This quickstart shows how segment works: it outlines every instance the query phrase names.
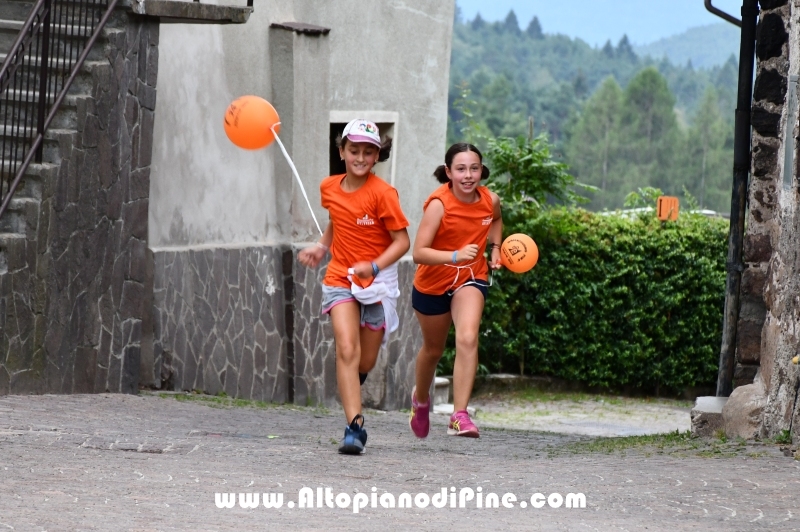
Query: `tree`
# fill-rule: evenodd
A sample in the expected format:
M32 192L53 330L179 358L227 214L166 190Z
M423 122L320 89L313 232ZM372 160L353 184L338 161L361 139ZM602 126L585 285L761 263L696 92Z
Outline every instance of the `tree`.
M518 20L515 13L513 9L509 11L509 12L503 24L503 29L508 32L514 35L520 35L521 33Z
M584 73L582 69L579 69L577 74L573 82L573 87L575 95L579 98L584 98L587 94L589 90L588 82Z
M639 58L635 53L628 39L627 35L623 35L619 42L615 51L615 56L630 61L635 61Z
M539 20L537 16L534 16L528 26L526 30L527 35L533 39L540 40L544 38L544 34Z
M569 204L583 203L587 200L575 190L587 188L576 182L574 177L569 174L567 165L553 159L545 134L532 139L522 136L514 138L506 137L488 138L485 153L487 161L492 171L488 184L502 199L504 224L512 226L520 223L551 201Z
M567 148L567 156L575 173L581 182L595 186L600 189L597 196L589 207L602 209L612 206L621 206L621 199L626 191L608 190L612 180L619 184L613 172L618 170L620 117L623 99L623 91L613 77L608 77L586 103L574 129Z
M716 93L713 87L707 87L693 124L688 134L687 159L687 170L685 174L688 180L687 187L697 199L700 207L706 208L711 207L717 210L725 209L725 200L730 194L730 189L724 185L728 180L728 152L724 149L728 128L720 113Z
M725 121L731 124L734 122L737 94L738 80L738 60L735 55L731 55L723 66L719 67L716 77L712 82L716 90L722 116Z
M485 85L481 91L481 102L477 107L476 117L479 123L485 124L491 133L497 136L515 136L525 131L525 125L526 121L525 110L516 94L516 86L504 73L494 77L489 84Z
M602 49L603 54L610 59L612 59L616 56L615 51L610 39L606 41L606 42Z
M671 194L681 194L684 185L699 197L698 183L702 181L702 166L691 166L702 159L691 154L687 137L703 101L706 87L714 85L721 114L728 126L722 151L709 149L703 203L712 208L721 202L723 185L716 185L715 157L728 157L723 163L729 167L732 136L738 65L734 56L726 64L708 69L688 69L685 64L673 65L665 58L636 57L627 37L598 49L579 39L541 33L540 20L533 16L523 37L520 32L506 30L504 21L489 24L479 15L472 20L457 22L454 27L450 74L448 141L454 142L470 136L483 148L489 136L528 136L528 118L534 117L535 133L548 133L554 158L569 163L580 179L606 189L594 198L593 207L622 207L625 194L646 186L658 187ZM580 122L590 109L587 101L611 75L623 89L613 150L609 145L604 172L601 158L591 159L592 154L603 153L601 144L583 141L584 151L575 150ZM472 95L469 107L460 107L466 89ZM657 82L651 86L634 90L649 76ZM648 67L648 76L640 72ZM729 180L727 169L723 174Z
M627 174L629 190L648 185L660 188L668 193L676 193L680 190L672 178L675 174L675 148L680 135L674 110L675 100L664 77L653 67L647 67L639 72L631 81L625 90L621 121L622 143L626 158L634 165Z

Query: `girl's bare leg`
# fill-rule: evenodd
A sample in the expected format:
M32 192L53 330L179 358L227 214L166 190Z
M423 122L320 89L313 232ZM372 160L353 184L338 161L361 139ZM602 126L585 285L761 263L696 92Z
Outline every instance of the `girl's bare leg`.
M478 365L478 338L481 318L484 305L484 298L480 290L472 286L465 286L457 291L453 296L451 303L451 310L456 336L456 354L453 379L454 389L454 411L466 410L471 394Z
M358 368L358 373L367 373L373 369L376 363L384 333L383 329L375 331L367 327L360 327L360 334L361 356Z
M360 384L358 374L361 361L360 312L360 307L357 302L353 301L338 304L331 309L330 314L333 328L336 350L336 368L337 384L347 423L351 422L356 415L360 414L362 410Z
M442 355L451 323L451 313L436 315L426 315L415 311L422 331L423 343L416 360L416 402L423 404L428 402L430 386L433 379L437 365Z

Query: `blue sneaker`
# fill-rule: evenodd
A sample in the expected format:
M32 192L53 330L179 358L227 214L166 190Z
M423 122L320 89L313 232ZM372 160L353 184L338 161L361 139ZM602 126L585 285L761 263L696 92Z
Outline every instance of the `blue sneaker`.
M350 454L355 455L364 453L367 440L367 431L363 428L364 422L364 418L361 414L357 414L353 419L349 426L346 425L344 437L338 451L342 454ZM360 417L361 423L357 423Z

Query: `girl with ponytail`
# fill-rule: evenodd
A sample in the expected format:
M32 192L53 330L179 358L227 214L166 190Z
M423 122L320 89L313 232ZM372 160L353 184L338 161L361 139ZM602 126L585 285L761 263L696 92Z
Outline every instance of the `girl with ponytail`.
M430 388L438 362L442 355L451 323L456 327L456 355L453 378L454 392L454 413L449 420L448 435L479 438L479 431L470 418L467 409L478 365L478 335L488 284L488 269L500 269L500 245L502 241L502 217L499 197L479 182L489 176L489 170L482 164L482 156L477 147L467 143L456 143L445 154L445 164L435 169L434 176L442 185L433 192L424 204L424 212L413 247L413 258L417 266L412 293L412 304L422 329L423 343L416 360L416 385L412 393L411 429L418 438L425 438L429 432ZM488 244L492 259L487 263L485 253Z

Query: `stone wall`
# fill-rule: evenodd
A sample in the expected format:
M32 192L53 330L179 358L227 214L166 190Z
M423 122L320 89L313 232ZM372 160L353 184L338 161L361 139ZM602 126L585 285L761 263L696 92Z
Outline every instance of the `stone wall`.
M769 261L761 267L765 274L763 293L766 317L761 335L760 371L766 395L761 434L766 437L774 436L785 430L791 430L796 442L800 435L800 414L797 410L798 389L800 382L797 366L792 365L791 359L800 352L800 211L800 183L798 179L798 113L796 82L800 69L800 26L797 22L800 5L798 0L761 1L763 10L760 25L758 55L759 63L754 96L758 101L754 118L757 136L753 146L753 185L751 189L751 215L764 229L761 239L762 256ZM787 102L789 95L794 101Z
M12 339L0 369L0 393L41 393L134 392L138 389L142 328L149 305L147 293L147 217L158 58L157 51L159 28L158 21L132 17L120 9L104 31L105 42L98 44L86 66L91 72L90 89L77 97L77 120L75 128L50 130L44 156L55 166L45 165L40 174L41 196L37 211L28 218L31 234L24 258L29 277L1 275L3 288L28 282L24 288L12 287L14 308L5 307L4 320L11 316L18 339ZM11 264L20 265L22 257L9 257ZM33 314L15 310L23 303Z
M800 184L798 180L798 110L796 82L800 73L800 26L795 20L800 8L800 0L761 0L756 50L757 62L752 115L752 163L749 190L749 208L744 245L745 270L743 274L737 340L736 388L723 412L728 435L775 437L784 430L791 430L796 440L800 435L797 407L799 382L798 368L790 363L800 347L800 226Z
M153 315L154 335L152 374L143 376L159 388L171 390L196 390L215 395L224 391L228 396L272 402L288 401L288 371L287 362L288 344L284 316L283 248L270 246L255 247L220 247L200 249L155 250Z
M757 371L762 364L762 332L769 310L763 296L779 231L778 211L779 207L778 189L781 177L779 164L781 147L780 133L788 71L788 42L784 19L789 16L786 0L761 1L762 10L757 31L756 55L758 61L753 99L752 119L752 164L749 191L749 207L743 257L746 267L742 274L739 320L737 326L737 343L735 381L736 386L752 383Z
M231 397L334 407L338 403L333 335L329 318L321 315L321 281L325 272L325 263L312 271L297 262L297 252L304 246L300 245L291 250L284 246L267 246L155 250L154 355L151 371L155 387L171 390L197 391L212 394L224 392ZM410 407L410 394L414 378L414 361L421 344L419 328L410 303L410 287L413 280L414 264L408 257L398 264L402 293L398 306L401 325L382 352L363 389L364 405L384 410Z
M316 270L309 270L295 260L293 277L294 293L294 360L295 364L294 401L298 404L323 404L331 407L338 400L335 370L335 348L330 320L327 316L320 317L320 310L322 294L321 283L325 270L323 264ZM401 326L390 338L387 346L380 350L376 366L370 374L362 389L362 398L366 406L379 409L392 410L410 407L410 396L415 376L414 372L416 356L421 346L421 334L417 320L411 305L411 290L415 267L410 257L404 257L398 264L398 273L401 292L397 308Z
M50 210L41 206L42 183L51 183L57 179L59 166L47 163L40 165L32 165L25 180L24 190L17 193L21 196L29 191L24 214L16 222L24 221L24 229L16 234L5 233L0 241L0 320L0 395L12 393L36 393L45 391L44 371L46 363L42 346L45 327L44 313L47 302L46 284L47 269L37 267L40 242L46 243Z

